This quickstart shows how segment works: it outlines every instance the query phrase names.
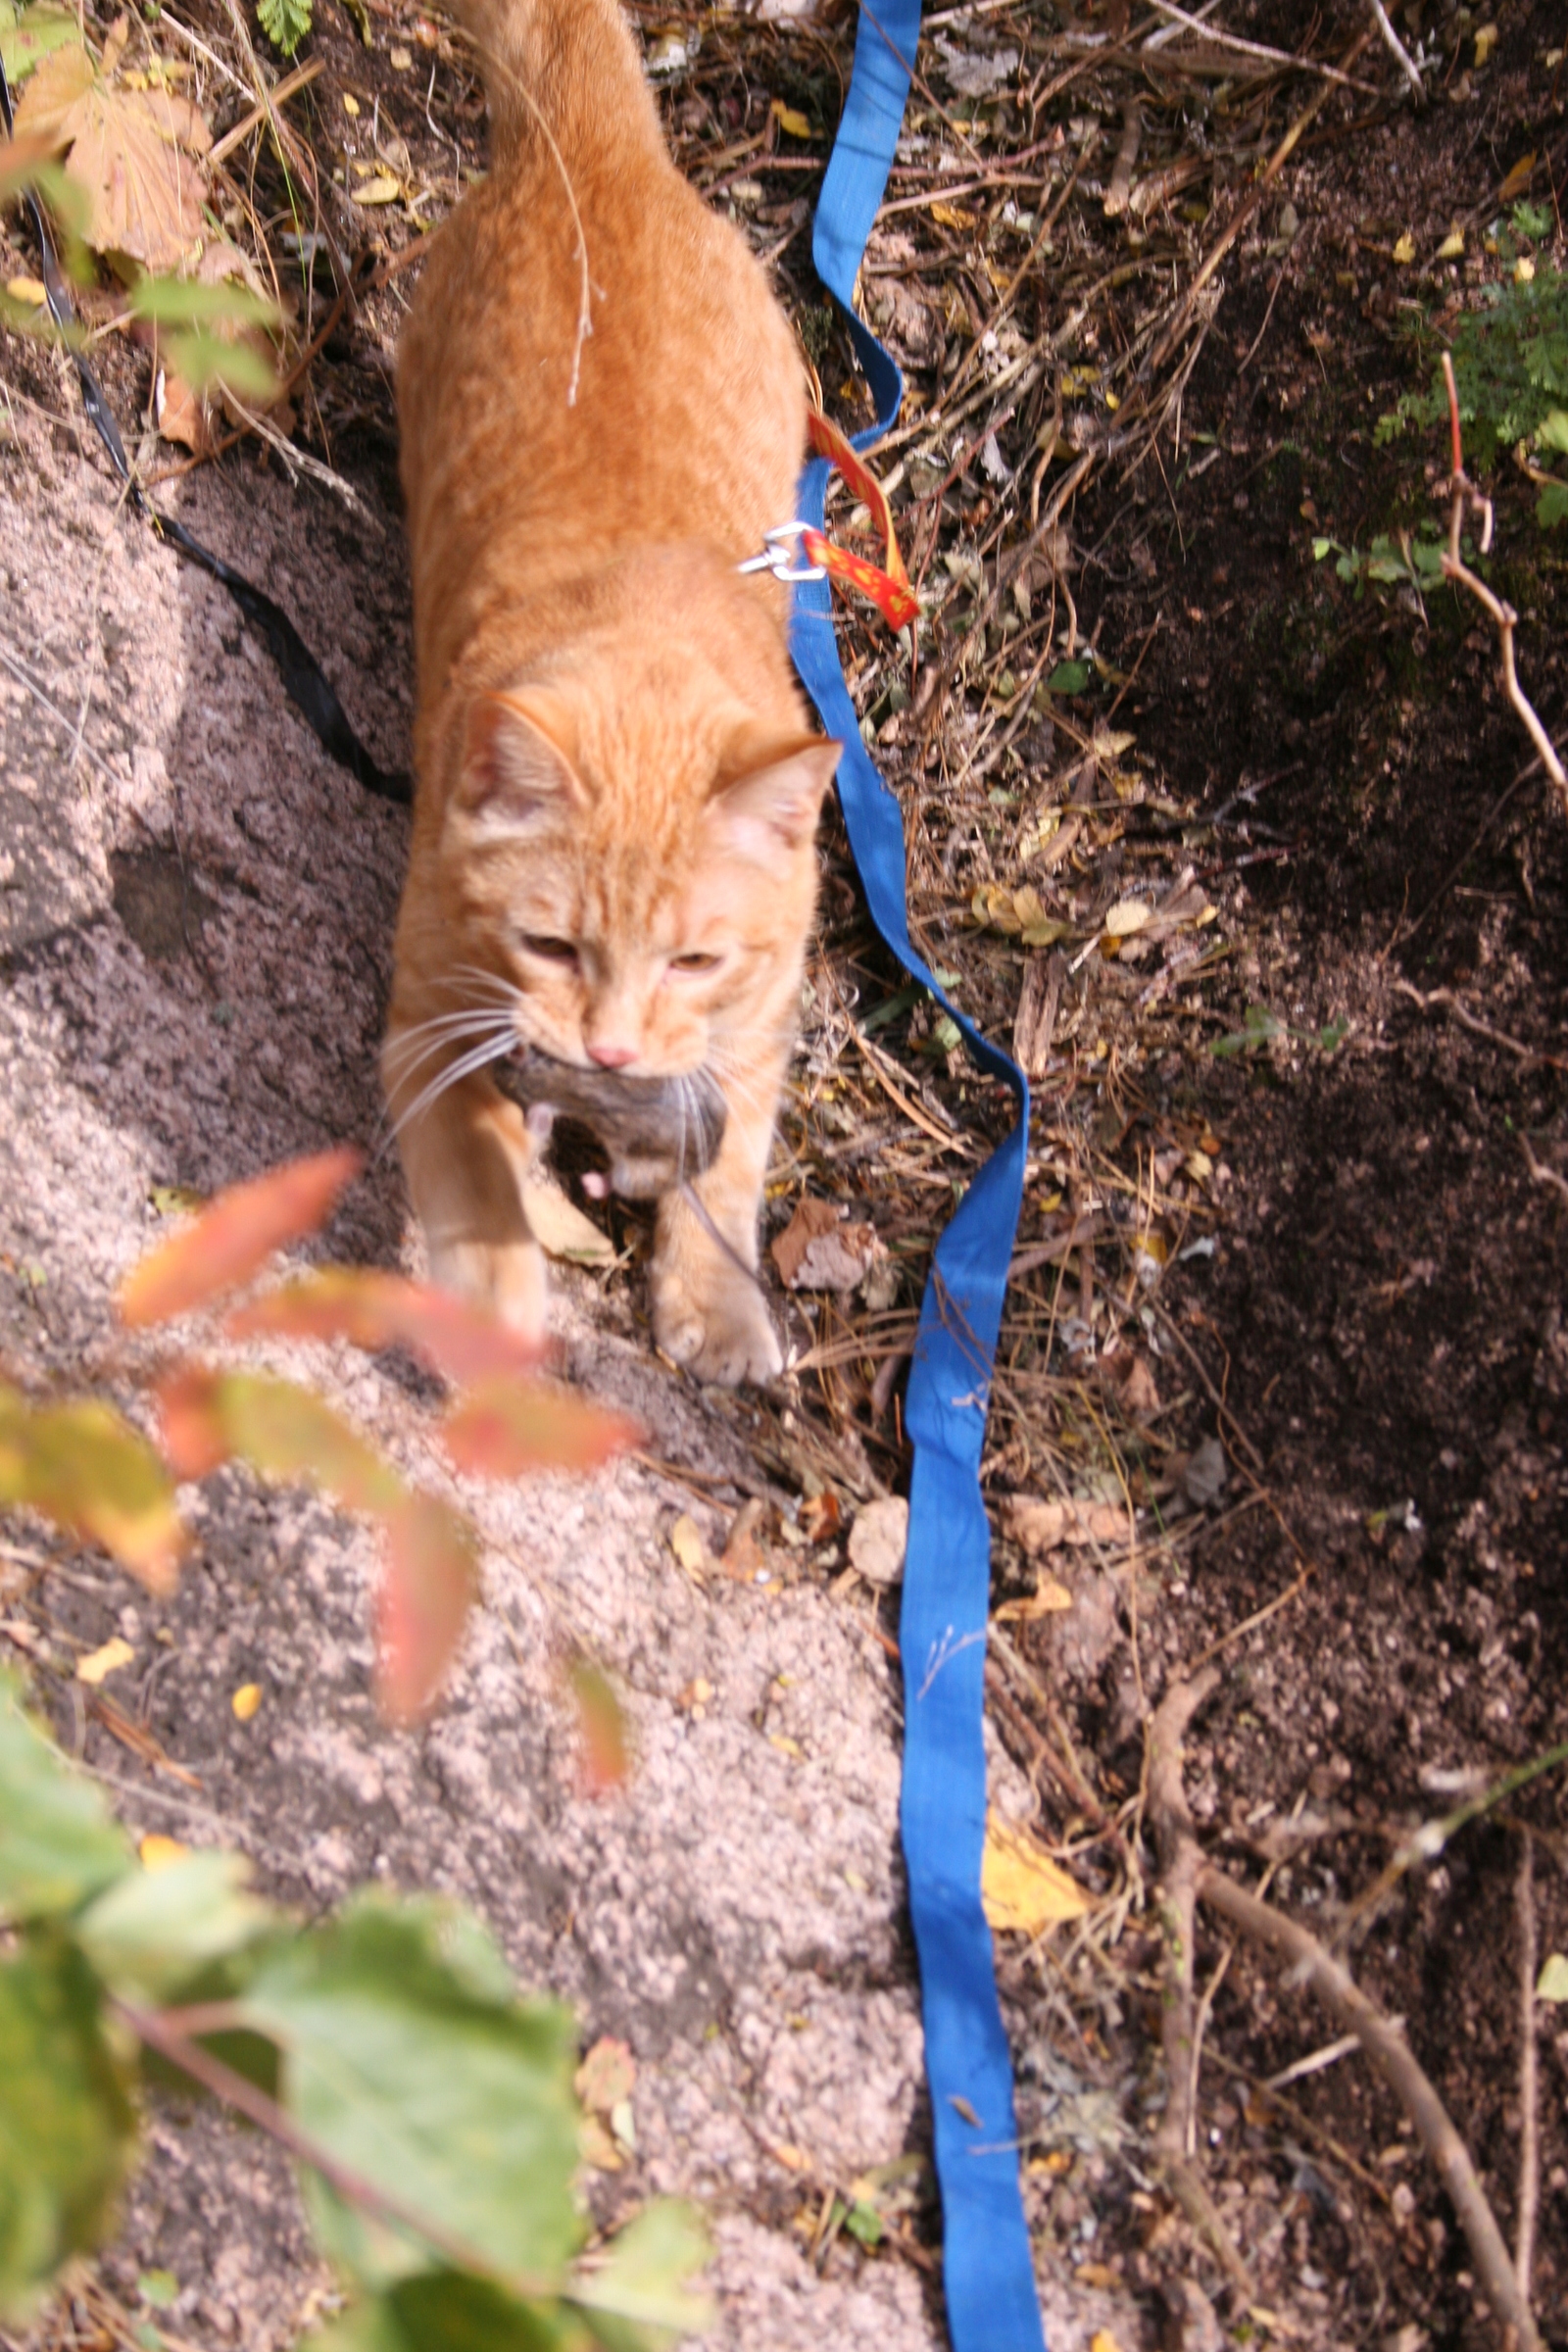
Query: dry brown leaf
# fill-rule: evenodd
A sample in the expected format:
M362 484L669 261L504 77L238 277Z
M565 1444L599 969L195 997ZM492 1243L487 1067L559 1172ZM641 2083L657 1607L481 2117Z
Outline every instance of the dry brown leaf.
M86 242L97 251L126 257L154 273L173 270L197 258L208 234L203 209L208 190L198 160L212 146L211 128L192 102L158 89L133 90L110 79L81 48L60 48L42 62L17 104L18 132L46 138L55 151L66 150L67 170L87 197Z
M853 1292L877 1260L886 1254L885 1248L872 1225L847 1221L844 1208L809 1197L801 1201L787 1227L773 1241L770 1252L787 1289Z
M870 1583L885 1587L898 1583L903 1574L907 1542L909 1506L904 1497L884 1497L867 1502L858 1511L847 1542L850 1564Z
M522 1186L524 1210L530 1232L549 1256L581 1264L613 1264L616 1254L613 1243L554 1184L531 1180Z
M165 440L184 447L198 458L209 456L217 445L205 400L199 398L172 368L159 369L155 386L155 419L158 431Z
M1097 1503L1073 1497L1048 1499L1016 1494L1004 1498L1001 1508L1002 1527L1031 1557L1066 1546L1079 1547L1095 1544L1125 1545L1132 1542L1132 1526L1124 1505Z

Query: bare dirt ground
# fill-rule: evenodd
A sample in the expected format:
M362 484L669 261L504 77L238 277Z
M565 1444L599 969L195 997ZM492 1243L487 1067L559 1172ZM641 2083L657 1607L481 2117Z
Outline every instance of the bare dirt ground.
M1107 2329L1124 2351L1246 2340L1477 2348L1499 2340L1454 2217L1395 2098L1271 1961L1200 1914L1195 2155L1217 2218L1196 2228L1160 2167L1167 1975L1147 1779L1151 1709L1211 1651L1223 1678L1187 1740L1185 1782L1202 1850L1339 1948L1433 2077L1511 2240L1520 2205L1523 2017L1538 2041L1535 2302L1547 2340L1568 2343L1568 2036L1561 2009L1522 2001L1524 1851L1536 1956L1568 1949L1568 1799L1549 1773L1362 1903L1414 1830L1563 1740L1568 1650L1564 822L1500 694L1491 632L1448 589L1341 580L1313 538L1352 550L1440 514L1441 436L1376 442L1376 418L1428 375L1406 330L1508 272L1493 231L1520 194L1545 211L1534 265L1562 267L1568 95L1560 7L1441 8L1395 12L1436 57L1434 103L1416 117L1365 10L1235 3L1215 18L1234 37L1345 65L1353 86L1167 45L1124 7L941 11L862 287L910 372L911 424L886 456L905 545L934 603L919 667L847 613L851 681L906 814L916 931L974 1014L1032 1056L1037 1127L986 1474L999 1524L990 1732L997 1806L1068 1866L1095 1907L1075 1929L998 1940L1031 2222L1054 2352ZM388 1733L369 1703L368 1538L322 1505L222 1474L200 1493L201 1551L169 1609L19 1519L0 1549L6 1623L68 1744L112 1780L130 1823L242 1845L270 1888L315 1908L366 1877L459 1892L491 1919L523 1979L558 1988L637 2053L636 2159L590 2183L600 2220L677 2187L711 2215L724 2346L940 2344L928 2182L873 2249L835 2226L833 2195L925 2140L916 1986L897 1864L896 1601L849 1572L841 1527L906 1474L899 1389L930 1239L1002 1111L874 945L833 835L772 1215L810 1191L877 1224L898 1278L874 1302L788 1299L797 1369L773 1398L706 1397L659 1367L647 1341L635 1213L605 1218L627 1263L562 1279L568 1375L643 1415L648 1455L600 1482L481 1495L486 1601L447 1702L422 1734ZM0 1358L37 1392L122 1380L108 1293L160 1224L159 1187L214 1187L342 1136L379 1142L374 1063L406 824L321 756L231 605L123 512L59 358L6 335L0 454ZM241 446L160 494L289 610L384 764L407 761L408 624L388 374L414 227L333 198L339 233L380 250L384 281L322 355L299 431L360 505ZM854 11L826 5L797 24L650 7L643 24L682 161L772 254L831 404L856 416L855 374L809 274L806 222L849 53ZM106 2282L128 2313L150 2266L180 2281L169 2341L284 2344L327 2297L283 2169L213 2118L168 2103ZM326 70L300 106L324 163L394 123L417 178L480 154L474 77L389 5L367 50L334 13L313 37ZM1536 525L1532 485L1502 467L1494 582L1520 610L1520 668L1558 742L1568 730L1564 539ZM555 1662L568 1637L600 1655L627 1694L639 1760L623 1793L583 1797ZM409 1366L313 1359L330 1392L429 1476ZM396 1166L379 1156L325 1239L337 1258L416 1263ZM1137 1509L1136 1542L1028 1552L1011 1537L1018 1495ZM1152 387L1172 394L1151 454L1122 415L1207 253L1242 221ZM1148 115L1134 181L1174 176L1127 221L1104 208L1133 99ZM138 1660L88 1704L71 1664L115 1630ZM113 343L104 370L126 422L146 404L146 359ZM1027 549L1030 506L1093 458L1055 536ZM737 1510L765 1505L743 1579L719 1564ZM1323 103L1255 203L1256 174L1314 94ZM78 2303L49 2323L59 2345L112 2340ZM1135 899L1159 916L1107 954L1105 915ZM707 1563L683 1568L667 1540L679 1512L703 1530ZM808 118L813 142L768 129L773 99ZM242 1727L227 1700L249 1680L265 1701Z

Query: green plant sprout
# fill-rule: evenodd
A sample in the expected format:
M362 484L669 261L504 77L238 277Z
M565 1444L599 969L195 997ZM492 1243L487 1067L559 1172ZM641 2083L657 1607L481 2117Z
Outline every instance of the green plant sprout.
M1491 239L1503 259L1515 261L1515 276L1484 290L1482 308L1462 314L1453 324L1451 354L1466 453L1484 473L1511 450L1538 487L1537 521L1544 528L1568 519L1568 478L1543 465L1543 459L1568 455L1568 275L1546 260L1516 259L1509 233L1498 226ZM1384 445L1411 426L1426 429L1443 422L1448 408L1440 357L1429 389L1405 394L1379 421L1375 440ZM1510 217L1514 230L1522 236L1544 237L1553 225L1543 208L1520 204ZM1431 329L1426 323L1414 330L1430 348Z

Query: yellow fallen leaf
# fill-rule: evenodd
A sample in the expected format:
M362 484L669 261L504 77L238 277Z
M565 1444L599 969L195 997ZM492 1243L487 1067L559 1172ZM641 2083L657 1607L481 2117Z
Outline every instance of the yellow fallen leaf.
M700 1573L708 1562L707 1548L700 1530L690 1515L682 1514L670 1528L668 1540L671 1550L679 1564L689 1572Z
M1517 160L1506 174L1498 190L1497 199L1498 203L1509 203L1526 192L1533 176L1537 159L1537 151L1531 150ZM1548 71L1553 70L1554 64L1560 62L1563 52L1557 51L1554 58L1550 55L1542 61Z
M155 1872L184 1859L189 1849L179 1840L162 1834L150 1833L141 1839L138 1846L138 1855L146 1871Z
M1520 254L1515 260L1513 274L1516 282L1527 283L1532 282L1536 274L1536 265L1534 259Z
M389 52L389 61L394 71L407 72L413 68L412 52L404 46L393 46Z
M775 2160L791 2172L809 2172L812 2168L811 2160L806 2152L792 2143L774 2143L769 2151Z
M1465 249L1465 239L1463 230L1456 228L1447 235L1440 246L1436 258L1440 260L1448 260L1462 257Z
M988 1823L981 1869L981 1895L986 1919L994 1932L1014 1932L1034 1936L1047 1927L1082 1917L1090 1906L1075 1882L1028 1838L992 1816Z
M246 1683L237 1688L232 1694L230 1702L232 1713L239 1722L246 1723L253 1719L261 1706L263 1694L260 1686L254 1683Z
M937 200L930 205L931 218L939 224L956 230L966 230L976 226L977 215L957 206Z
M135 1654L131 1646L117 1635L98 1648L79 1659L76 1666L76 1679L90 1686L100 1685L112 1673L132 1662Z
M1183 1164L1186 1173L1193 1181L1200 1183L1207 1181L1213 1174L1213 1163L1209 1155L1200 1150L1194 1149L1187 1156Z
M1126 899L1111 906L1104 918L1102 928L1109 937L1118 938L1131 936L1145 928L1151 919L1152 907L1148 902L1137 899Z
M153 1185L149 1190L149 1202L160 1216L191 1213L206 1205L206 1196L190 1188L177 1185Z
M804 1760L804 1750L798 1741L786 1735L774 1734L768 1735L769 1742L781 1753L794 1760Z
M1098 2329L1091 2339L1090 2352L1121 2352L1118 2340L1109 2329Z
M342 94L342 103L344 111L352 118L358 118L361 113L361 107L357 98L351 92L345 91Z
M1415 245L1411 235L1406 231L1398 238L1394 247L1392 257L1396 264L1406 267L1415 260Z
M1035 1592L1003 1603L993 1614L999 1621L1033 1622L1043 1617L1071 1609L1074 1605L1072 1593L1052 1576L1041 1573Z
M398 201L403 193L402 182L390 173L381 172L371 176L350 192L352 201L357 205L369 207L386 205Z
M530 1231L549 1256L586 1265L609 1265L617 1256L612 1243L557 1186L541 1183L525 1183L522 1189L524 1211Z
M1475 35L1475 64L1478 69L1485 67L1499 35L1496 24L1489 24L1477 28Z
M27 275L20 275L9 279L6 284L6 292L13 300L35 306L42 306L47 300L46 288L41 281Z
M812 136L812 129L808 119L801 112L790 107L780 99L776 98L771 103L770 112L773 119L788 135L805 141Z

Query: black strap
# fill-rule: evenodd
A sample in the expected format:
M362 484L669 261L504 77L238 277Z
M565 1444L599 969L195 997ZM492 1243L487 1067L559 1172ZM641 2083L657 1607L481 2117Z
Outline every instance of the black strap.
M94 370L78 349L72 352L87 415L131 500L159 537L218 580L266 639L285 691L327 753L371 793L404 806L413 800L409 774L383 771L358 737L331 685L285 612L275 602L203 545L178 520L162 513L135 479L117 423ZM78 323L74 303L58 262L46 218L33 190L23 191L38 242L48 308L56 324L66 330ZM15 135L12 100L4 65L0 59L0 110L7 138Z

